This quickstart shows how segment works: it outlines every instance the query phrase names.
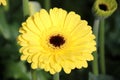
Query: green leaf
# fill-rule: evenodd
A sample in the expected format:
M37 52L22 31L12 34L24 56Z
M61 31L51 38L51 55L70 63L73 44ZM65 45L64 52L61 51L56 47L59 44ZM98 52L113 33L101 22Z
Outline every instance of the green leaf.
M10 34L9 25L8 27L7 22L5 18L5 14L2 8L0 8L0 30L1 34L5 37L3 38L9 39L10 38Z
M89 80L113 80L115 79L111 76L107 75L99 75L97 76L91 73L89 73Z
M38 80L50 80L51 76L50 74L42 70L38 70L37 72L38 76Z
M25 64L22 62L16 62L10 61L6 63L6 69L4 74L7 79L11 78L16 79L29 80L30 80L30 74L31 73L27 72Z

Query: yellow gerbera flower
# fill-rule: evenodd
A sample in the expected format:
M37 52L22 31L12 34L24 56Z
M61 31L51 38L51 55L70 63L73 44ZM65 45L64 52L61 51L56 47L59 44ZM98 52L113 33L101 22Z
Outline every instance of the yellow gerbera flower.
M0 0L0 6L2 3L5 7L7 5L6 0Z
M62 68L66 73L70 73L72 69L77 68L79 69L83 67L87 67L87 61L93 60L93 57L91 53L96 50L96 42L94 41L95 37L92 33L91 27L87 25L87 21L83 20L81 20L79 15L72 11L68 13L64 10L60 8L52 8L54 9L50 9L49 13L45 10L43 9L38 12L32 16L27 19L26 22L22 23L22 26L19 31L21 33L18 37L18 43L22 46L20 50L20 53L22 53L21 60L26 60L30 63L32 63L31 66L33 69L40 68L50 72L51 74L55 74L56 72L60 72Z

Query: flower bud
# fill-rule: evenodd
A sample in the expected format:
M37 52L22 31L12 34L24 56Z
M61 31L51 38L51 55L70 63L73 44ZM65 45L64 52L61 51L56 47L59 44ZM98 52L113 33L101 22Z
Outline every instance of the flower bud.
M40 11L41 7L39 3L40 2L34 1L29 1L29 5L30 15L32 15L36 12Z
M112 14L117 8L117 4L116 0L96 0L94 3L92 10L95 15L95 16L99 17L106 18L112 15Z

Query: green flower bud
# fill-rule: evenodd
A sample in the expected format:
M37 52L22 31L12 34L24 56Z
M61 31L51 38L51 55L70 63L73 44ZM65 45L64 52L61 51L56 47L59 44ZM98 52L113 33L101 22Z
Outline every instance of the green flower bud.
M29 5L30 15L32 15L36 12L40 11L41 7L39 3L40 2L34 1L29 1Z
M116 0L96 0L94 4L92 9L94 14L96 15L94 16L105 18L109 17L111 14L112 16L112 14L117 8L117 4Z

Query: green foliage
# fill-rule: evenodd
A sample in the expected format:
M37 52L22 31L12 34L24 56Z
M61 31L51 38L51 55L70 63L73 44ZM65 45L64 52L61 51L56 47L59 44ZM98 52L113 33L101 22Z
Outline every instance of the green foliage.
M10 78L14 78L12 79L19 80L17 79L22 80L30 80L30 72L27 72L25 64L22 62L17 62L9 61L7 62L6 63L6 69L4 73L5 76L5 80L9 79Z
M106 43L110 52L111 55L114 56L120 56L120 36L119 38L120 32L120 16L119 18L120 14L120 8L118 8L118 9L114 15L108 20L106 27L107 27L106 36Z
M95 76L94 74L90 73L89 74L89 80L114 80L114 78L112 76L104 75Z

